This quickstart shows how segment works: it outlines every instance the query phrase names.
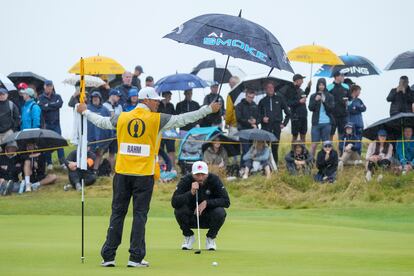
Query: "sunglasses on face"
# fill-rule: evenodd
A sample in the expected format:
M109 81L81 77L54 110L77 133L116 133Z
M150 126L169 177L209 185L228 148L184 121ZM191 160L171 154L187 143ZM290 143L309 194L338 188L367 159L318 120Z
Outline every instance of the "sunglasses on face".
M323 147L327 148L331 148L333 146L331 145L326 145Z

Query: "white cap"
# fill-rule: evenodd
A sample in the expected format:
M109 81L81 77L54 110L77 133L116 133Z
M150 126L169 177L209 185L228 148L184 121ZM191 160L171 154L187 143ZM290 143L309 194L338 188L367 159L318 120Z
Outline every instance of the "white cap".
M159 100L159 101L164 99L163 97L159 96L159 95L153 87L145 87L140 90L138 94L138 99L142 100L144 99Z
M192 166L192 175L201 173L204 174L208 174L208 166L205 162L201 161L196 161Z

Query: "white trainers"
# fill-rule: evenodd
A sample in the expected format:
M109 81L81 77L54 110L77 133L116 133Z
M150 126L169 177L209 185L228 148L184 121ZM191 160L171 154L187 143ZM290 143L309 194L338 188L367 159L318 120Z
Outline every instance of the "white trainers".
M115 261L102 261L101 264L102 267L115 267Z
M128 261L127 267L134 267L138 268L149 267L149 262L148 262L144 260L140 261L142 262L138 262Z
M32 190L31 183L26 183L25 193L26 192L31 192Z
M184 240L182 244L182 250L191 250L193 247L193 243L195 242L195 238L193 234L192 236L184 236Z
M383 178L383 175L381 174L379 174L377 178L377 182L381 182Z
M216 250L216 246L215 239L214 239L207 237L206 240L206 249L209 250Z
M365 178L367 182L371 181L372 177L372 172L371 171L367 171L365 177Z

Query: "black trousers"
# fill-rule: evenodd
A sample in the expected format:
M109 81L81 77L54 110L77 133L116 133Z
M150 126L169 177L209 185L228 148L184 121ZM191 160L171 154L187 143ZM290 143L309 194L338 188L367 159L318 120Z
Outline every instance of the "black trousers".
M74 171L69 170L68 175L69 181L71 185L75 188L76 188L76 183L81 183L81 177L82 179L83 177L85 186L93 185L92 184L96 182L97 176L93 172L83 171L82 171L78 169Z
M213 239L217 236L218 232L224 223L226 216L226 211L221 207L217 207L213 209L208 209L208 206L199 218L200 222L200 229L209 229L206 236ZM187 205L173 211L177 221L184 236L191 236L195 234L190 228L197 228L197 220L193 210L191 210Z
M280 137L281 133L280 124L279 122L275 127L275 129L271 132L275 135L278 140L277 142L272 142L271 147L273 157L276 164L278 164L278 152Z
M115 259L117 249L121 242L123 230L124 220L127 213L129 204L131 197L133 198L133 220L130 241L130 248L129 250L130 256L129 260L135 262L141 262L146 253L145 236L145 227L154 185L154 176L131 176L119 174L115 174L113 181L113 188L112 211L111 217L106 239L101 251L101 255L105 261L111 261Z

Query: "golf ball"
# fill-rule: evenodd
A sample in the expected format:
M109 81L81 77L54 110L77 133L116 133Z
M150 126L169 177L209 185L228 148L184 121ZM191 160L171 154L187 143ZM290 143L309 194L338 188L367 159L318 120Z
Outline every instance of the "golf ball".
M218 266L218 263L216 262L212 262L212 266Z

